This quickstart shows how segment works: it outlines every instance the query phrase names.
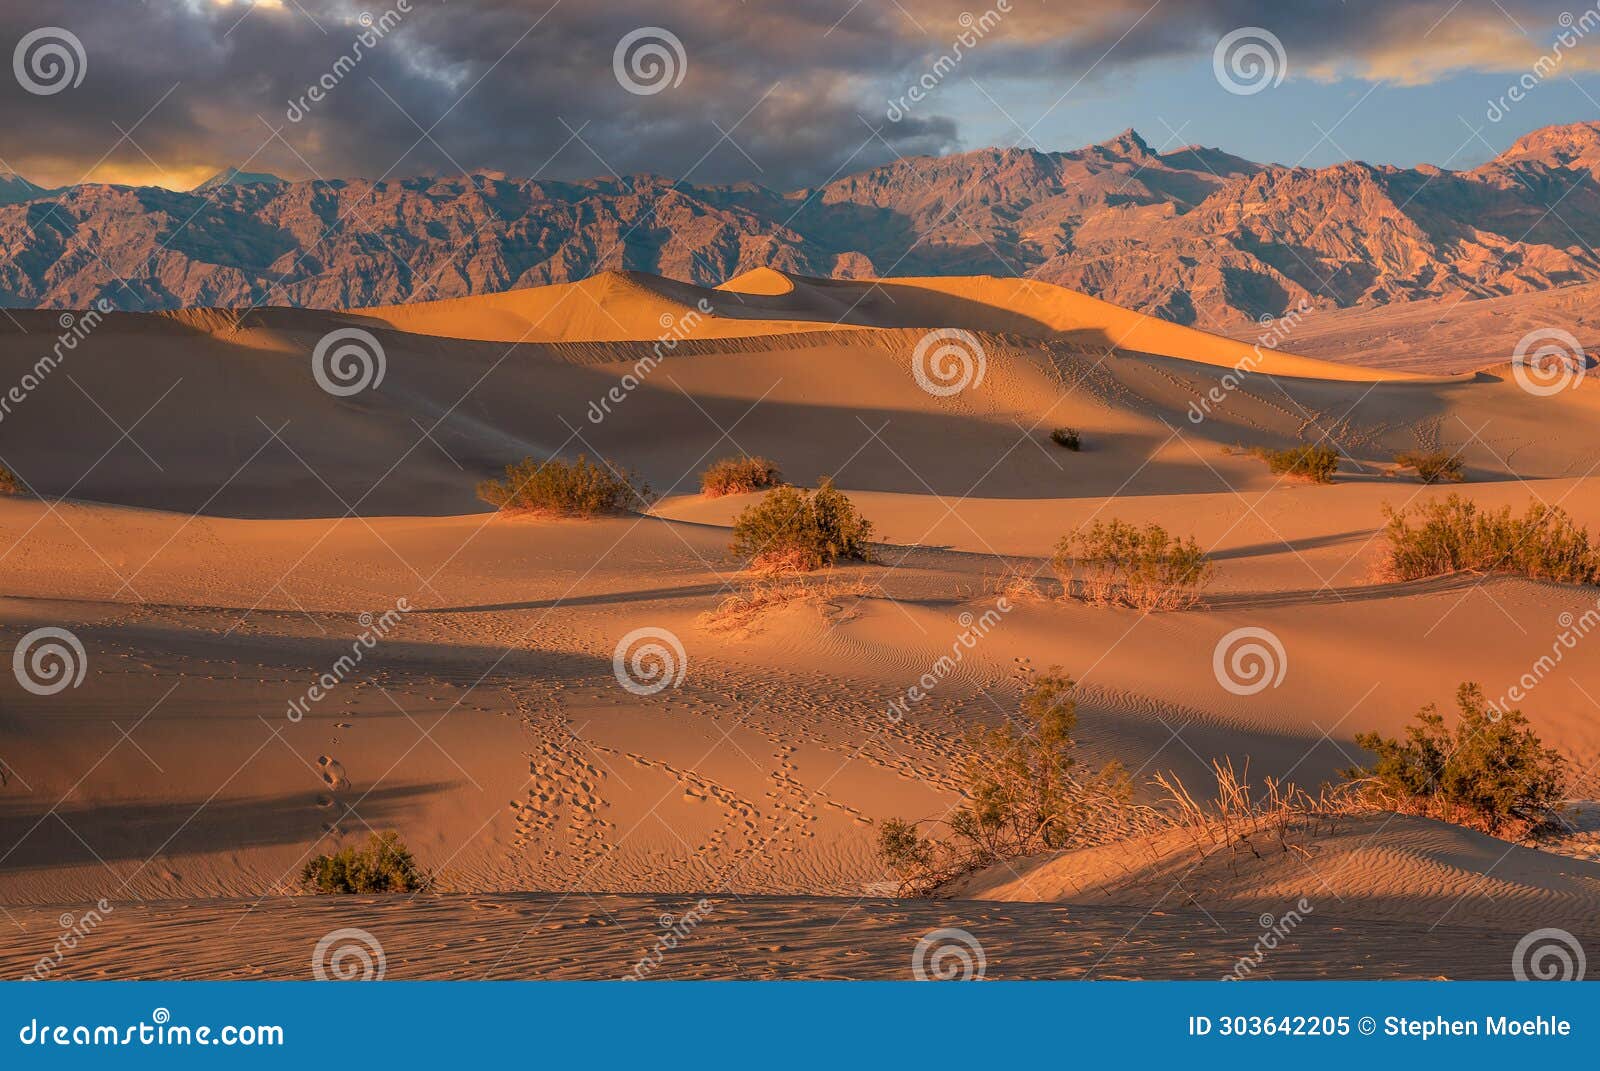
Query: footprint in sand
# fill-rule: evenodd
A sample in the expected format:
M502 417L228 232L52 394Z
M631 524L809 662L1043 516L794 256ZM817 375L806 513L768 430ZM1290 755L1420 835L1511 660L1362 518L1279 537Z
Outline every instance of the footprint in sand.
M327 786L336 791L348 787L349 783L342 765L339 761L327 755L322 755L317 758L318 765L322 768L321 777Z

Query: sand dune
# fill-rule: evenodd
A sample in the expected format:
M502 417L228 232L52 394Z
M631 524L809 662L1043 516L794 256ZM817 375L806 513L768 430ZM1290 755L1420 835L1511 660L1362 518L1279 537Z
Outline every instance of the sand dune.
M1240 342L1142 314L1046 282L988 276L847 280L796 277L763 267L710 289L637 273L605 272L581 282L442 301L350 311L399 331L463 339L506 342L646 341L670 336L682 326L692 337L719 338L845 327L929 329L944 326L1062 341L1098 350L1119 349L1232 368L1238 364L1262 374L1359 382L1428 380L1417 373L1375 370L1308 358Z
M982 977L990 980L1171 978L1213 980L1236 971L1262 931L1258 916L1189 910L851 898L636 895L474 895L152 902L117 906L106 924L48 974L63 979L309 979L312 950L329 932L358 927L382 942L387 979L614 979L640 974L653 979L836 979L909 980L918 939L942 928L960 927L982 944ZM1381 920L1336 920L1312 913L1254 967L1250 977L1282 979L1509 979L1519 931L1451 925L1432 927ZM18 936L0 949L0 976L33 975L62 931L58 907L15 907L9 911ZM656 954L671 925L700 909L704 917L665 954Z
M959 799L964 734L1011 711L1033 675L1057 664L1078 678L1084 755L1196 779L1215 756L1315 785L1354 761L1357 731L1398 731L1415 710L1472 678L1498 697L1550 654L1556 635L1596 606L1593 589L1467 576L1400 585L1375 579L1383 509L1459 491L1488 506L1542 499L1600 526L1592 444L1600 393L1592 382L1540 398L1501 372L1441 378L1393 374L1272 352L1242 379L1231 372L1249 346L1146 318L1052 286L1002 279L813 280L760 269L711 290L634 275L400 308L109 315L44 376L34 370L60 328L55 313L17 313L23 332L0 332L0 381L33 384L0 418L0 458L35 494L0 500L0 620L13 641L38 627L68 627L85 647L82 685L42 696L0 677L0 903L42 905L90 899L212 901L206 919L291 891L305 858L393 826L452 894L881 895L887 876L871 845L882 818L939 816ZM1580 925L1600 904L1592 865L1409 819L1340 829L1319 843L1315 885L1331 899L1323 917L1395 927ZM832 475L877 526L880 561L840 571L868 593L788 604L730 632L703 617L748 580L727 552L729 525L754 496L700 497L696 476L713 457L765 453L801 485ZM988 609L1003 567L1040 571L1063 533L1111 516L1193 534L1217 561L1216 582L1199 611L1148 617L1049 597L1021 603L903 720L884 713ZM586 521L496 518L473 495L474 481L525 455L601 453L641 472L662 496L650 513ZM973 879L969 896L1070 902L1110 913L1150 905L1180 856L1141 845L1137 865L1106 850ZM1600 796L1600 663L1574 655L1541 679L1522 705L1545 740L1572 758L1578 796ZM1182 906L1214 912L1263 911L1313 880L1281 862L1193 874ZM1280 686L1251 696L1227 690L1212 665L1218 641L1240 627L1270 630L1289 666ZM619 686L613 659L620 640L642 626L671 632L689 666L680 686L641 696ZM310 355L330 330L368 329L382 348L382 383L344 395L319 386ZM1284 483L1239 448L1328 439L1346 455L1333 486ZM941 393L919 384L917 346L936 328L960 328L975 364L965 388ZM1393 454L1413 448L1460 450L1470 482L1429 488L1395 469ZM327 698L287 713L401 599L406 609ZM392 916L421 935L461 924L479 909L460 898ZM816 901L782 904L747 925L786 935L816 919ZM774 972L827 974L825 940ZM170 939L162 909L128 910L152 943ZM267 917L301 920L324 908L271 899ZM1083 452L1060 451L1047 434L1062 424L1082 430ZM1154 950L1128 970L1187 973ZM563 953L573 973L609 971L608 960ZM1462 973L1494 973L1464 950Z
M471 479L525 454L600 452L639 468L660 491L688 490L709 457L744 449L780 458L791 479L809 483L828 473L856 490L1022 499L1265 490L1277 484L1258 463L1227 449L1335 436L1356 479L1382 479L1402 449L1459 448L1475 481L1582 476L1600 388L1587 381L1556 399L1533 397L1502 375L1439 380L1378 380L1369 372L1271 354L1277 372L1234 379L1229 366L1240 344L1141 317L1128 324L1101 316L1113 307L1051 287L994 280L973 281L965 298L942 293L959 279L884 283L805 283L803 287L865 297L861 318L946 321L969 330L982 355L982 379L958 395L932 397L912 375L926 325L783 332L792 323L708 315L668 351L651 342L558 341L510 345L377 330L385 374L379 388L335 397L312 377L310 353L326 333L371 319L299 310L269 310L236 319L214 313L109 316L63 360L57 373L6 416L0 455L37 493L180 511L255 517L461 513L476 509ZM39 360L54 323L37 313L20 317L29 334L0 334L0 377L21 383ZM454 314L419 305L390 313L398 324L437 318L440 331L484 304L481 320L493 323L499 307L542 290L449 302ZM1028 326L995 303L1005 299L1052 321L1043 337L990 333ZM624 297L603 303L647 332L655 313L628 313L646 288L628 283ZM1069 457L1045 442L1059 424L1084 429L1087 449ZM583 284L600 295L627 280L610 276ZM1105 351L1105 338L1132 331L1122 348ZM595 312L595 295L564 301ZM1098 327L1071 329L1079 312ZM788 294L767 300L813 305Z
M1531 929L1555 924L1581 932L1595 923L1600 863L1565 858L1513 845L1469 830L1419 818L1387 814L1369 818L1333 820L1291 851L1275 850L1270 837L1263 837L1262 854L1207 845L1214 852L1202 860L1184 833L1165 834L1132 848L1090 849L996 867L964 879L951 893L962 898L1143 906L1162 899L1175 908L1197 905L1211 910L1276 911L1303 901L1334 917L1411 920L1430 913L1436 923Z

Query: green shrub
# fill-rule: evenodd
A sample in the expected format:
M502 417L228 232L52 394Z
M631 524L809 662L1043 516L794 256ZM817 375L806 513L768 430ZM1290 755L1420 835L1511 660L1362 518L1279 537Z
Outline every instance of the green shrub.
M1460 482L1464 480L1463 464L1459 457L1451 453L1439 451L1435 452L1416 452L1398 453L1393 460L1401 467L1414 468L1423 482L1429 484L1445 482Z
M769 492L761 501L746 508L735 521L731 551L757 568L774 571L809 571L844 560L871 561L871 523L861 517L847 496L835 489L831 479L824 478L815 493L785 485Z
M1486 702L1478 685L1464 682L1455 696L1460 717L1452 734L1433 703L1418 712L1404 739L1387 738L1376 732L1358 734L1355 742L1378 757L1374 766L1343 771L1346 779L1366 781L1367 792L1388 806L1480 828L1494 835L1508 828L1532 834L1551 825L1565 796L1566 763L1556 751L1545 747L1520 710L1494 711Z
M1209 581L1213 566L1191 536L1181 540L1154 523L1141 528L1118 520L1100 522L1060 540L1051 563L1069 594L1076 580L1082 599L1099 606L1120 605L1153 612L1191 608L1199 602L1201 592Z
M17 495L22 493L23 489L15 475L6 466L0 465L0 495Z
M483 480L476 489L480 499L506 512L534 512L573 516L586 516L604 512L619 512L648 506L649 488L631 472L619 469L602 459L592 463L581 453L573 463L555 457L539 463L530 457L506 466L504 480Z
M1468 570L1490 573L1509 573L1547 581L1587 584L1600 583L1600 549L1592 544L1587 530L1576 525L1563 510L1534 501L1520 518L1513 516L1510 507L1482 511L1470 500L1453 492L1448 498L1397 511L1385 505L1387 548L1384 570L1392 579L1409 580Z
M755 456L740 456L720 459L701 474L701 491L708 497L719 497L732 494L745 493L777 486L782 483L781 473L776 463L763 457Z
M1053 430L1050 436L1051 440L1058 445L1068 450L1076 452L1081 449L1080 435L1077 429L1068 427L1063 427Z
M1282 449L1258 448L1253 451L1254 455L1266 461L1272 473L1291 476L1322 484L1331 483L1341 456L1333 448L1323 445L1304 445L1297 447Z
M413 856L400 840L397 831L388 831L381 834L373 833L364 848L347 847L331 855L321 855L305 863L300 876L301 887L307 891L322 894L409 892L422 888L427 876L416 866Z
M905 887L926 891L962 873L1039 852L1104 843L1127 834L1122 817L1132 798L1131 778L1113 761L1092 774L1080 774L1074 757L1077 714L1072 692L1076 684L1055 666L1032 684L1020 703L1019 718L971 735L965 771L965 801L948 819L949 838L938 840L923 836L917 824L891 818L880 827L877 847L881 858L900 875Z

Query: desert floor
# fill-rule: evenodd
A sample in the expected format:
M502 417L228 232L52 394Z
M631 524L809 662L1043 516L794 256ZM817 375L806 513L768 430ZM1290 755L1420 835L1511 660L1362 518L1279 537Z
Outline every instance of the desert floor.
M16 672L0 679L0 974L24 975L52 956L51 977L305 977L320 937L355 926L382 943L389 977L620 977L702 896L710 906L653 977L908 977L918 940L952 926L981 941L988 977L1218 977L1251 953L1263 928L1305 899L1304 921L1253 970L1260 977L1508 977L1521 938L1543 927L1600 935L1600 769L1600 661L1584 647L1596 590L1469 574L1406 584L1378 580L1384 510L1460 492L1490 506L1546 501L1600 526L1593 377L1546 396L1523 389L1506 366L1461 373L1412 359L1400 370L1268 351L1152 320L1043 284L993 279L829 282L758 273L710 291L633 275L400 309L108 316L0 422L0 458L30 493L0 500L0 624L11 647L40 628L66 629L82 648L82 682L40 695ZM1542 852L1435 822L1392 815L1343 822L1294 853L1192 866L1161 844L1030 862L974 878L952 901L899 900L872 843L882 818L938 818L958 802L964 734L1012 713L1031 677L1056 665L1079 681L1080 747L1087 760L1121 759L1144 785L1158 770L1200 785L1213 758L1314 787L1361 760L1357 731L1399 732L1417 709L1472 679L1494 697L1538 671L1522 709L1576 772L1569 837ZM722 628L707 616L753 582L727 551L732 519L758 496L701 497L696 476L712 459L742 452L770 456L801 486L831 474L877 528L878 562L837 569L817 594ZM1058 539L1085 523L1116 517L1193 535L1218 565L1201 609L1153 616L1062 599L1047 561ZM662 496L649 514L581 520L499 517L475 499L473 484L512 459L556 452L601 454L639 470ZM398 830L437 883L418 897L293 896L305 860L388 828ZM320 338L346 327L365 330L382 346L383 378L349 394L323 389L309 359ZM1220 642L1244 627L1272 634L1281 681L1251 695L1228 690L1214 663ZM1332 486L1285 482L1238 448L1325 440L1346 455ZM644 695L619 680L618 645L641 628L673 638L674 684ZM0 334L0 383L20 381L56 341L57 313L17 313L21 330ZM1392 465L1396 451L1459 449L1470 481L1456 489L1424 486ZM898 718L888 706L959 648L962 658ZM918 362L919 342L948 327L966 361ZM64 956L53 955L62 934L102 899L112 910ZM1001 601L1003 576L1037 576L1042 597ZM1082 453L1058 450L1047 433L1064 424L1082 429ZM1534 668L1575 630L1579 636L1549 671Z

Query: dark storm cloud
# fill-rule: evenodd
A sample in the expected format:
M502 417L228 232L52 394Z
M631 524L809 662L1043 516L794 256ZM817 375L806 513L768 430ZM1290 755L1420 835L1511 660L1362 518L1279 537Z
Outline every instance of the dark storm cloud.
M954 94L973 92L968 78L1036 80L1042 109L1080 78L1115 79L1154 59L1207 57L1219 36L1239 26L1266 26L1283 41L1294 76L1361 75L1415 83L1459 69L1516 70L1549 45L1561 7L1543 0L1310 3L1250 0L1083 0L901 0L679 0L671 3L522 0L269 0L252 6L232 0L0 0L0 44L8 56L24 35L44 25L67 28L82 42L88 65L82 85L49 95L28 94L14 77L0 77L0 159L23 174L69 182L110 152L97 177L160 170L174 176L225 163L298 176L403 175L484 168L557 177L649 171L703 182L749 179L779 188L821 180L904 154L945 151L961 143L947 109ZM664 27L681 41L686 66L661 93L630 94L613 73L613 50L623 35L647 26ZM950 53L965 12L999 19L929 98L898 122L885 121L885 105Z

